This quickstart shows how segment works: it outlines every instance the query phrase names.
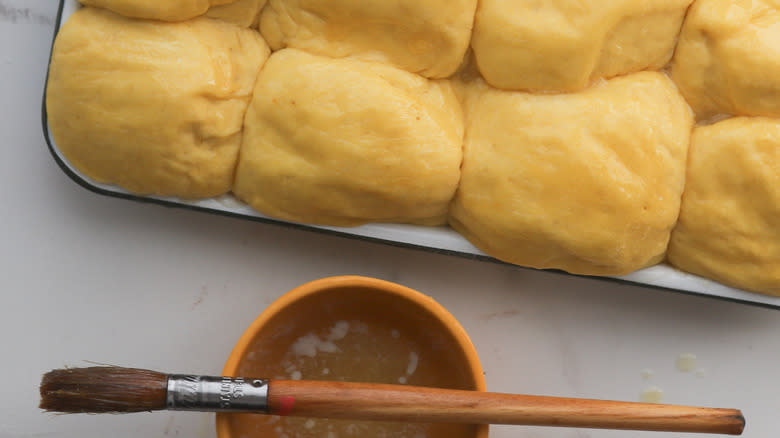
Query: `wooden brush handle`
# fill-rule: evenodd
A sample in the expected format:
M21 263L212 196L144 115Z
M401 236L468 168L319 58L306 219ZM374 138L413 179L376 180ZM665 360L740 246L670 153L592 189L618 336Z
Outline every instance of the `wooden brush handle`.
M506 424L659 431L714 433L740 435L744 427L744 418L739 410L695 407L540 396L506 394L409 386L359 383L274 380L269 384L269 406L272 414L281 415L384 421Z

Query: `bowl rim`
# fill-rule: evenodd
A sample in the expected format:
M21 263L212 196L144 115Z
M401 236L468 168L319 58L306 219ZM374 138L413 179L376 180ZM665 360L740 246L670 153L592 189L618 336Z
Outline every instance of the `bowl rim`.
M423 309L445 325L448 332L453 336L464 355L477 391L486 391L486 384L482 366L475 347L465 330L451 313L431 297L411 288L392 282L375 278L355 275L346 275L321 278L297 286L276 299L258 315L242 334L229 355L221 373L229 377L236 373L240 360L251 344L256 334L275 316L287 307L306 297L331 290L346 287L353 288L358 287L375 289L407 301ZM231 438L226 415L217 414L216 419L217 437L222 438ZM475 438L486 438L488 434L488 425L478 425Z

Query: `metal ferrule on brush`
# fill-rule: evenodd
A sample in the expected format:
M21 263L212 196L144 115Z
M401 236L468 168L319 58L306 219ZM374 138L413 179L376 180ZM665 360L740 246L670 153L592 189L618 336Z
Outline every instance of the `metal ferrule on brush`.
M245 412L268 413L268 380L188 375L175 375L168 375L166 405L169 410L192 411L225 412Z

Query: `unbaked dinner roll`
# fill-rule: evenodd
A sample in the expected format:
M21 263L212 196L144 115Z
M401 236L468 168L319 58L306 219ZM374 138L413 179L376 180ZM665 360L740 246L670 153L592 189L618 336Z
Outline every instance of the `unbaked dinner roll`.
M686 183L679 221L672 234L668 255L669 262L679 268L738 288L780 296L780 123L777 119L737 117L708 126L696 127L692 136Z
M107 9L127 17L153 19L167 21L181 21L193 18L206 13L210 7L232 3L237 0L79 0L82 4Z
M662 73L642 72L606 81L577 94L544 95L505 91L484 86L473 89L467 99L465 147L461 182L450 211L450 224L479 248L498 259L523 266L559 269L578 274L595 275L619 275L657 263L663 259L671 230L677 219L684 180L686 154L693 120L691 111L670 80Z
M220 19L244 27L256 27L259 22L260 13L267 0L237 0L232 3L211 7L204 16L211 18Z
M573 91L583 89L595 79L615 76L647 69L660 69L670 60L687 7L693 0L572 0L526 1L480 0L476 15L472 45L480 71L488 83L496 87L513 90L540 90Z
M124 18L109 11L86 7L71 16L59 33L54 48L47 91L48 119L56 145L72 165L92 179L102 183L114 183L134 193L177 196L185 198L209 197L225 193L231 185L240 144L243 120L257 75L270 51L257 32L214 20L200 18L180 23L165 23Z
M334 57L354 56L361 59L384 62L427 77L440 78L449 76L458 68L468 47L477 0L400 0L394 1L372 0L270 0L262 14L260 28L263 35L273 50L287 47L303 49L312 53Z
M262 213L277 218L303 223L349 226L372 222L405 222L434 225L445 223L447 206L457 186L462 153L462 113L449 81L428 79L384 64L347 59L333 59L310 54L294 49L282 49L271 56L259 76L252 101L248 110L243 142L234 189L237 196Z
M700 119L706 119L724 114L780 117L780 2L764 0L741 1L727 0L699 0L691 7L682 31L672 67L672 77Z

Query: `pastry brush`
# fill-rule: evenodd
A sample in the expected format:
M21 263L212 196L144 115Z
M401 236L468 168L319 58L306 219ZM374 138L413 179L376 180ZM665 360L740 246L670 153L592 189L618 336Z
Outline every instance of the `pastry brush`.
M96 366L83 368L70 368L51 371L44 375L40 386L41 408L48 411L68 413L123 413L160 410L182 410L216 412L253 412L273 415L404 422L502 424L731 434L740 435L746 422L739 410L543 396L510 394L386 384L294 380L279 380L170 374L134 368Z

